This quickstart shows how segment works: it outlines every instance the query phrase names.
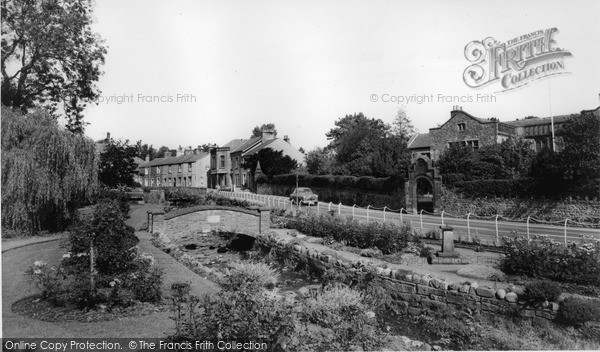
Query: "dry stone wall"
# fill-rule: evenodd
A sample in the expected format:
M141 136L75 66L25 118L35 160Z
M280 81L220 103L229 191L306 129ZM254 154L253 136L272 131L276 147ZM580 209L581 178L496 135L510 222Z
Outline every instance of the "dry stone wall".
M432 310L446 309L450 307L459 308L468 308L472 311L484 314L514 314L518 312L524 317L531 318L535 324L543 320L554 320L557 316L560 304L552 302L545 307L532 307L519 300L518 294L503 288L498 289L487 287L479 286L477 282L462 283L448 282L442 279L438 278L407 273L380 267L370 267L361 262L351 263L297 244L290 244L273 236L263 235L256 238L260 243L276 251L292 252L295 258L289 258L304 261L312 261L324 266L329 269L335 269L348 274L358 276L369 272L374 275L373 283L385 289L392 299L394 305L401 311L410 315L420 315Z

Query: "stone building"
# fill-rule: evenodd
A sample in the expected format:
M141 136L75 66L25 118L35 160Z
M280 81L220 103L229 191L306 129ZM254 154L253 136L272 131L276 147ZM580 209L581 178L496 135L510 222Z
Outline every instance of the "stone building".
M277 138L274 129L262 129L260 137L255 137L248 139L235 139L220 147L211 149L211 188L229 188L248 187L252 188L254 183L254 178L250 171L242 166L246 157L253 155L265 148L269 148L276 151L281 151L284 156L288 156L295 160L301 165L304 160L304 155L292 146L288 137L281 138Z
M419 155L425 156L433 160L437 160L443 150L456 143L468 146L477 149L483 146L498 144L507 138L520 136L531 142L531 148L538 152L544 149L560 150L560 137L562 126L569 121L572 115L562 115L553 117L554 129L554 143L552 143L552 119L548 117L540 118L534 117L503 122L494 118L486 119L476 117L462 110L462 107L455 106L450 114L450 119L440 126L429 129L429 133L419 134L412 138L408 146L409 150ZM580 113L591 113L598 116L600 112L600 107L593 110L585 110Z
M140 165L142 186L159 187L191 187L208 188L210 166L209 165L209 153L205 152L199 147L195 149L188 147L185 150L180 146L175 156L170 155L163 158L156 158L150 161L147 155L146 162Z

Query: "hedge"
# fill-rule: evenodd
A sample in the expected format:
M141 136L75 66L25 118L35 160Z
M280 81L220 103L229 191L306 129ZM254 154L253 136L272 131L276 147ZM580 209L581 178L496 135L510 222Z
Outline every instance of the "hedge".
M367 176L359 177L351 176L329 175L315 175L303 174L298 176L298 184L307 187L316 187L340 189L352 189L365 192L372 192L389 193L393 190L402 189L404 185L404 179L396 176L392 176L384 178L378 178ZM296 174L283 174L257 180L260 184L264 183L291 186L296 186Z
M443 180L444 184L455 191L471 198L480 197L503 197L507 198L516 197L534 197L563 198L569 196L577 196L594 198L600 196L598 185L600 183L600 179L584 185L578 185L572 184L566 181L559 185L550 185L543 180L534 178L506 179L473 180L469 181L463 181L460 174L448 174Z

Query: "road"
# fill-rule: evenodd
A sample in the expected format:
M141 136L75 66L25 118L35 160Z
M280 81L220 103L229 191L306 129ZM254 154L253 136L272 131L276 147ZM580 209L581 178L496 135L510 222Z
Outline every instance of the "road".
M566 241L579 241L582 235L588 235L600 239L600 228L585 228L560 225L560 226L547 224L518 222L487 220L459 218L450 217L446 215L443 219L444 225L453 227L455 236L464 240L480 239L482 244L491 244L505 236L516 234L526 236L545 235L562 243ZM442 224L442 217L438 215L401 214L397 211L369 209L319 202L317 206L296 205L291 203L287 197L264 195L259 195L247 192L221 192L219 193L239 199L259 202L271 207L292 210L324 214L331 210L336 214L344 216L349 216L361 221L381 221L397 223L405 222L409 223L415 228L419 228L426 232L430 230L439 229Z

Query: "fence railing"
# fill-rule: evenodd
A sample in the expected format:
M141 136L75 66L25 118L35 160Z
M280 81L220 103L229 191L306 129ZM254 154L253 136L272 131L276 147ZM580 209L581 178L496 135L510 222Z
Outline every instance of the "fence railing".
M516 219L508 218L498 214L489 216L479 216L469 212L463 216L446 212L436 213L421 210L416 214L409 214L404 208L394 209L386 207L378 208L370 206L362 207L355 205L349 206L340 204L318 202L315 206L303 205L301 201L296 204L287 197L259 194L248 192L219 191L219 194L234 198L257 203L275 209L281 209L293 212L306 212L318 214L327 213L340 216L345 215L361 221L371 221L394 222L400 224L407 222L423 231L430 230L437 230L441 226L452 225L459 236L464 232L469 242L479 237L492 238L497 245L501 236L514 234L516 232L526 234L528 239L534 235L550 235L556 237L562 237L565 245L569 238L576 239L584 234L600 238L600 223L583 223L569 219L554 221L545 221L529 216Z

